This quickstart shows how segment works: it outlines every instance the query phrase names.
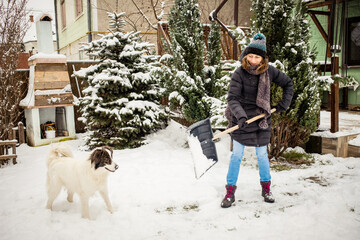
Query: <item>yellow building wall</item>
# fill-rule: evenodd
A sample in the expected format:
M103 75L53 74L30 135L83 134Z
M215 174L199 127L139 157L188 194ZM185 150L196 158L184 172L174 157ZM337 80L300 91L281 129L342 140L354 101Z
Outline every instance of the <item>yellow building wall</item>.
M138 0L134 2L138 5L136 7L131 0L91 0L92 16L92 39L98 39L98 33L103 33L109 29L109 19L106 12L126 12L126 25L124 30L127 32L132 31L140 31L143 41L149 42L154 44L154 50L156 53L157 31L151 25L156 26L158 21L154 15L153 9L149 0ZM59 45L59 52L66 55L69 60L89 59L80 49L83 43L88 42L88 27L87 0L83 0L83 14L78 17L76 16L75 4L76 0L65 0L66 8L66 27L62 28L61 15L60 0L57 0L57 13ZM217 8L223 0L198 0L201 13L202 23L210 23L209 16L210 12ZM250 26L250 13L251 0L239 0L239 12L238 16L239 26L246 27ZM234 1L230 0L224 6L218 14L218 18L226 25L234 25ZM171 9L174 5L175 0L168 0L165 4L164 13L162 21L167 21ZM146 15L148 21L140 14L138 8ZM160 14L160 0L157 7L157 14Z

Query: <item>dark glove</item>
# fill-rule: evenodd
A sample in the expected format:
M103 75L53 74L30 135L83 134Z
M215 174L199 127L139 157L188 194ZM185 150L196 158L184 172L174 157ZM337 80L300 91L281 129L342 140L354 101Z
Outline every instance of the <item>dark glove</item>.
M279 113L283 111L283 108L281 106L277 105L272 107L271 108L271 109L275 108L276 109L275 113Z
M238 123L239 129L243 129L247 127L249 125L246 123L247 119L243 117L244 118L240 118L238 121Z

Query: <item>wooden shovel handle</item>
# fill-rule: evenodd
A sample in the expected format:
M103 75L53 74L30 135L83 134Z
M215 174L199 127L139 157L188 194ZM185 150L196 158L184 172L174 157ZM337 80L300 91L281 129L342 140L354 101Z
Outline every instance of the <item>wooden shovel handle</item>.
M227 129L222 132L215 135L212 140L214 140L218 138L219 138L224 135L232 132L238 129L240 127L237 125L233 127ZM255 121L264 117L265 117L265 114L261 114L259 115L254 117L246 121L247 124L249 124ZM273 113L277 110L274 108L272 110L271 108L271 113Z

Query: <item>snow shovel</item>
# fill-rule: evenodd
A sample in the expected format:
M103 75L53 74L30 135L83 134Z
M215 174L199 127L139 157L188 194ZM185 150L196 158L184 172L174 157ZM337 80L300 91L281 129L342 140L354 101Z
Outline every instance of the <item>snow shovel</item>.
M240 127L237 125L226 130L213 136L210 120L208 117L207 119L197 122L190 126L188 129L190 131L190 135L188 139L190 149L193 156L195 175L196 179L198 179L202 176L213 166L218 162L218 158L215 145L214 140L224 135L232 132L238 129ZM265 114L261 114L246 121L247 125L262 118L266 115ZM271 109L271 114L277 110L275 109Z

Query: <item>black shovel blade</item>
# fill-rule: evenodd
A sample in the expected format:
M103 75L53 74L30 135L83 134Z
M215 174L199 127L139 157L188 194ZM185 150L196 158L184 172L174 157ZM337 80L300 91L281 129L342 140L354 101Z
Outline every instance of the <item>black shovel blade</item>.
M208 118L201 121L195 123L188 128L190 130L190 134L198 138L199 142L200 142L203 153L207 158L212 160L213 161L217 162L218 160L215 144L212 140L213 136L210 120L209 118Z

